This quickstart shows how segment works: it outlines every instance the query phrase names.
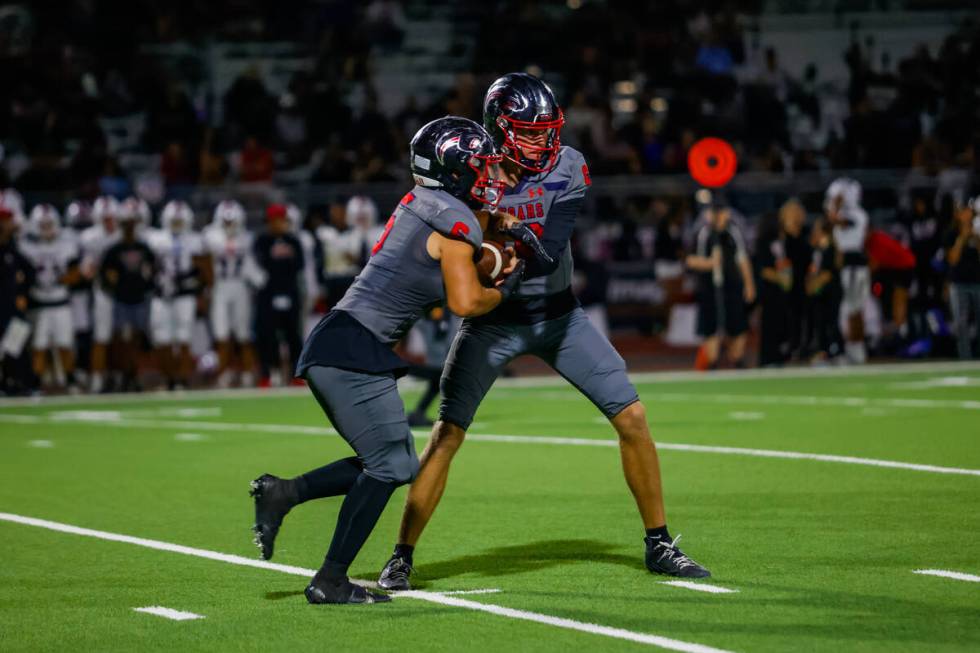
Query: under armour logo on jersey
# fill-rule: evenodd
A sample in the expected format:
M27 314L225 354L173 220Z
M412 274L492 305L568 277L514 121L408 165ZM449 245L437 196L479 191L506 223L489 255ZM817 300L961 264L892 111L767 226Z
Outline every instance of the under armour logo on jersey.
M539 187L537 188L531 187L533 188L529 188L529 197L532 198L544 196L545 192L544 188Z

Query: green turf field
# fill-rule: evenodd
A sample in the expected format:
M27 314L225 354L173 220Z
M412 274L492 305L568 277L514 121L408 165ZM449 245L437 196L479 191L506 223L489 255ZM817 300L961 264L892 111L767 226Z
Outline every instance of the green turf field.
M445 496L415 555L423 591L380 606L308 606L302 594L306 571L321 563L341 500L331 499L299 507L286 519L273 562L302 568L242 567L240 558L207 559L203 550L258 560L251 538L248 481L263 471L290 476L350 453L343 440L331 434L312 397L304 393L131 397L0 404L0 650L219 650L534 651L667 649L694 651L980 651L980 583L912 572L927 568L980 576L980 367L934 366L874 373L643 379L639 386L661 451L669 524L687 553L713 570L707 585L736 592L710 593L665 584L642 567L642 527L621 474L613 432L589 403L563 382L501 384L490 393L467 442L457 457ZM394 542L405 489L399 490L351 572L359 578L375 579ZM204 619L177 621L133 611L150 605L203 615ZM461 590L500 590L481 594L443 594ZM116 534L153 541L112 541ZM97 531L64 532L65 525Z

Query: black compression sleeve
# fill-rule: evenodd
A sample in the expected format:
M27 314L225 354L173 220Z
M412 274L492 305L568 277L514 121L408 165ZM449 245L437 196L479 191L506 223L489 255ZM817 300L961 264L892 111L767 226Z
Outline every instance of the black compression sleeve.
M558 266L574 230L575 220L583 203L583 198L577 198L553 205L548 215L540 241L553 260L552 264L546 264L534 259L528 260L524 275L525 279L548 275L555 270Z

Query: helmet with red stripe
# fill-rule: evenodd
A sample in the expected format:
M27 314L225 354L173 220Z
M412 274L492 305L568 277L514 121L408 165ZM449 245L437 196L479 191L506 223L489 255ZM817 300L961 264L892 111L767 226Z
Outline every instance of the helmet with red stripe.
M489 87L484 100L484 125L503 157L533 173L547 172L555 165L560 147L560 132L564 122L564 116L550 88L538 78L526 73L510 73L499 78Z
M490 136L483 127L469 119L453 116L446 116L424 125L413 137L410 147L410 166L415 182L421 186L443 190L475 208L488 208L495 210L503 196L505 184L499 177L498 165L501 159Z

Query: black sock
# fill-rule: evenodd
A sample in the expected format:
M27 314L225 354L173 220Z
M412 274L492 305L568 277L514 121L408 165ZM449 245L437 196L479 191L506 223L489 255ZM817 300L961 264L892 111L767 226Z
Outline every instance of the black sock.
M363 468L361 463L357 457L350 457L329 464L306 473L293 479L299 504L313 499L336 496L346 494L355 483Z
M418 402L413 412L419 415L425 415L429 407L438 395L440 391L440 381L438 377L430 378L427 388Z
M341 507L335 531L321 571L326 578L336 578L346 576L347 570L373 529L398 484L376 480L362 473L350 489Z
M406 544L395 544L393 555L402 559L411 566L413 563L413 556L414 546Z
M666 524L664 526L646 529L646 535L650 538L661 541L673 541L669 534Z

